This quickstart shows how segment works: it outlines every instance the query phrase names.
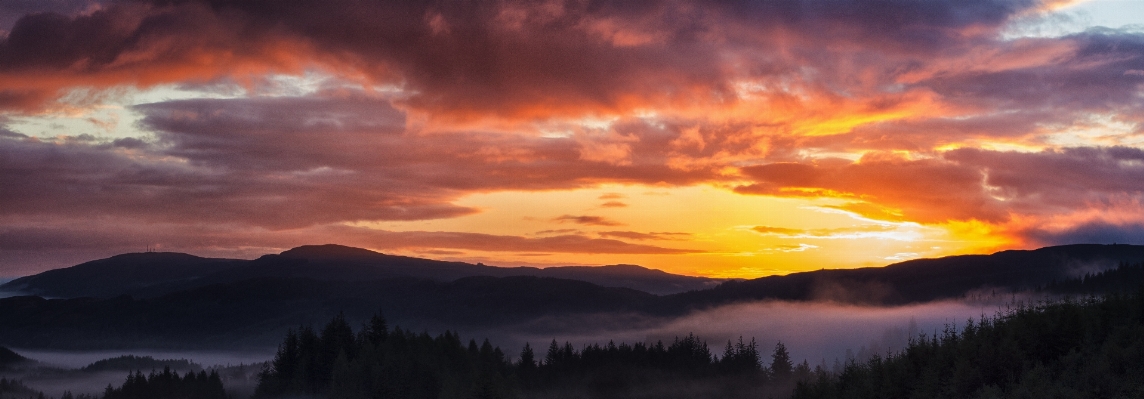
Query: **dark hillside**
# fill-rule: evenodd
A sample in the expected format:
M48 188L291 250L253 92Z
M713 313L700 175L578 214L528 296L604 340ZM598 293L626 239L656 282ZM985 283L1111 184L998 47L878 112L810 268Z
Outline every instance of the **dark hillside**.
M963 297L968 293L980 289L1007 292L1043 288L1053 283L1116 267L1119 263L1136 263L1144 261L1144 246L1083 244L1041 248L1029 251L1004 251L989 255L969 255L913 260L881 267L840 270L823 270L724 283L713 289L673 295L672 299L678 306L701 306L742 301L770 299L789 300L826 300L853 303L878 304L902 304Z
M239 266L235 260L205 258L179 253L130 253L88 262L67 268L52 270L30 276L19 278L0 286L5 290L49 297L101 297L128 294L145 290L154 286L172 284L187 284L211 274Z
M447 282L467 277L482 276L500 277L519 276L551 277L584 281L607 287L626 287L656 294L667 294L707 288L722 280L699 277L676 275L632 265L592 267L556 267L543 269L530 267L497 267L459 262L451 262L383 254L363 249L336 245L313 245L295 248L276 255L266 255L254 260L210 259L175 253L152 253L126 254L21 278L0 286L4 290L48 297L72 298L85 297L109 298L122 295L137 297L154 297L210 285L232 283L250 279L292 277L331 281L366 281L402 277Z
M578 280L584 281L607 287L625 287L659 295L665 295L709 288L716 286L724 280L678 275L634 265L609 265L592 267L582 266L550 267L541 269L525 268L519 268L522 275L527 275Z
M963 297L974 292L1037 289L1049 292L1098 294L1123 290L1144 283L1137 259L1144 259L1144 246L1075 245L1028 251L1006 251L991 255L976 255L909 261L881 268L819 271L725 283L713 288L660 297L630 288L607 287L583 281L531 276L470 276L447 281L404 276L370 279L375 274L395 270L386 264L426 265L440 268L485 266L399 257L337 246L308 247L239 264L216 265L200 258L189 258L222 268L215 275L155 285L171 291L156 295L55 299L27 296L0 299L0 346L85 349L137 347L209 347L222 342L235 348L264 346L291 326L319 322L343 310L351 320L359 320L380 309L395 322L420 328L477 328L501 326L566 315L621 313L669 317L716 306L753 300L830 301L876 305L912 303ZM598 276L614 276L621 281L628 277L661 274L633 266L585 268ZM1123 262L1121 268L1092 273L1116 262Z
M885 398L1140 398L1144 393L1144 323L1144 291L1133 295L1114 295L1100 300L1066 301L1019 308L1000 316L951 327L937 335L915 339L903 353L848 364L840 375L831 375L820 370L817 378L801 383L795 393L795 399L840 398Z
M525 321L545 316L592 313L625 312L647 313L656 304L657 296L630 289L602 287L579 281L523 276L501 278L469 277L446 283L406 278L397 278L363 282L323 281L301 278L268 278L208 286L154 298L135 299L125 296L107 299L44 299L37 297L16 297L0 299L0 341L12 346L81 349L143 347L216 348L221 345L235 347L262 347L290 327L317 322L344 311L351 320L363 319L382 308L393 321L406 325L492 326Z

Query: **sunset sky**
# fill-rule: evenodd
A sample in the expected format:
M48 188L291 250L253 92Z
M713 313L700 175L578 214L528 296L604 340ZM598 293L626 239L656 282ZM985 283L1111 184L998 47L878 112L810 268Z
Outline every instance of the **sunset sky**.
M1144 1L935 0L931 1L604 1L110 0L2 0L0 4L0 277L17 276L146 248L207 256L250 258L304 244L338 243L394 254L510 266L637 264L676 273L722 277L753 277L807 270L877 266L909 259L1073 243L1144 243Z

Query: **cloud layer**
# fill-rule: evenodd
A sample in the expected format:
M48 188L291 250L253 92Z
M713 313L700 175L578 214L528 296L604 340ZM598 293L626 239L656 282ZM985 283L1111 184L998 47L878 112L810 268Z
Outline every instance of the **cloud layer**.
M589 1L361 2L353 1L65 0L0 4L0 132L0 225L5 239L0 270L27 270L37 248L82 252L86 246L118 247L122 230L157 237L189 248L273 249L318 236L383 249L591 254L681 254L707 252L692 244L701 235L665 233L624 216L642 208L640 199L609 192L582 208L523 218L586 230L539 237L499 231L366 228L361 224L458 219L488 211L460 203L472 194L586 189L607 185L648 186L661 190L704 185L739 193L815 201L876 221L981 227L974 231L1015 247L1085 241L1134 241L1144 223L1144 134L1144 34L1128 29L1095 28L1062 36L1012 36L1013 24L1033 22L1066 2L1026 0L883 2L859 0L617 3ZM744 221L776 248L819 248L789 240L840 237L885 239L878 227L773 226ZM61 122L73 119L115 127L118 133L94 134ZM109 108L135 119L116 124L96 117ZM53 121L64 127L45 133L28 127Z

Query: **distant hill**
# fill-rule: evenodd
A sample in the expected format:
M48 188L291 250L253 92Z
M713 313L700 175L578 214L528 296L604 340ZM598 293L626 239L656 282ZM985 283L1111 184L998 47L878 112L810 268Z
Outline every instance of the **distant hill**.
M825 270L722 283L716 287L667 295L655 295L631 288L602 286L588 281L536 276L467 276L449 280L430 276L453 276L467 270L491 270L508 273L511 269L392 256L348 247L325 246L305 247L251 261L225 261L181 257L219 270L193 279L151 278L156 284L147 287L134 278L123 284L103 275L110 292L130 288L150 295L60 299L31 296L0 298L0 344L21 347L84 349L183 347L187 348L256 347L276 342L287 328L324 322L340 311L357 324L380 309L393 323L416 329L491 328L539 321L559 323L564 315L612 314L669 318L720 305L759 300L830 301L875 305L894 305L960 298L982 294L1037 290L1067 293L1096 293L1133 290L1144 282L1141 266L1113 267L1144 262L1144 246L1116 245L1068 245L1028 251L1005 251L990 255L972 255L908 261L879 268ZM548 273L622 281L656 276L670 280L674 276L633 266L542 269ZM28 288L49 291L58 287L51 279L68 279L69 269L91 272L84 263L37 281L12 281Z
M673 301L691 306L701 306L739 301L771 299L804 301L817 300L885 305L912 303L962 297L975 292L1012 292L1046 287L1058 282L1113 268L1123 263L1132 264L1144 262L1144 245L1122 245L1078 244L1043 248L1035 250L1008 250L989 255L968 255L912 260L881 267L837 270L822 270L724 283L712 289L678 294L672 297Z
M192 289L159 297L136 299L126 296L111 298L46 299L32 296L0 298L0 343L16 346L67 349L168 348L248 348L263 347L280 339L285 330L299 325L320 323L341 311L357 324L380 310L395 324L421 329L508 325L548 316L603 313L654 313L660 297L632 289L604 287L581 281L525 276L498 277L476 276L445 282L408 278L404 277L360 282L324 281L298 277L253 279Z
M123 295L138 297L156 297L175 292L216 284L232 283L249 279L295 277L331 281L363 281L405 277L447 282L466 277L481 276L501 277L518 276L552 277L584 281L607 287L623 287L663 295L713 287L724 280L678 275L631 265L589 267L579 266L542 268L526 267L499 267L383 254L363 249L336 245L312 245L291 249L276 255L266 255L254 260L212 259L177 253L143 253L125 254L17 279L0 286L1 291L13 291L48 297L71 298L86 297L107 298Z
M0 286L0 291L11 291L51 297L94 297L111 296L144 291L157 286L175 286L190 284L207 276L231 268L237 267L244 261L205 258L179 253L129 253L84 263L71 267L46 271L35 275L15 279Z

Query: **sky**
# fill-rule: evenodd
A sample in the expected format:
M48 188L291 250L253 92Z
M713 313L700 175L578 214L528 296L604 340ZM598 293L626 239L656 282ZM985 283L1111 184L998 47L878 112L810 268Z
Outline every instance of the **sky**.
M747 278L819 269L878 266L910 259L1074 243L1144 243L1144 1L990 0L565 1L367 2L351 0L7 0L0 3L0 276L20 276L125 252L169 251L216 257L251 258L305 244L337 243L394 254L508 266L635 264L679 274Z

